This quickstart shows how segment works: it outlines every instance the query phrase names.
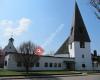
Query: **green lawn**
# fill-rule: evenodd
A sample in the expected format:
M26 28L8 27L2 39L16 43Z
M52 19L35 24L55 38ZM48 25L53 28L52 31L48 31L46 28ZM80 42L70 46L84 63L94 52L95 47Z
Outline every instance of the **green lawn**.
M65 71L67 70L63 71L65 70L61 71L32 71L28 73L30 74L26 74L26 72L20 71L21 72L17 71L13 71L9 70L0 69L0 76L15 76L20 75L21 76L28 75L32 76L30 75L48 75L52 74L50 75L55 74L67 74L65 75L74 74L80 74L80 72L70 71Z
M0 76L5 75L22 75L22 73L16 71L12 71L0 69Z

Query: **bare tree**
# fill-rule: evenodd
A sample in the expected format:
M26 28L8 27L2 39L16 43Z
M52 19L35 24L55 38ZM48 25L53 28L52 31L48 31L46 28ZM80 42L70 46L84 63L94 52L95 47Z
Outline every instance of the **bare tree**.
M15 57L16 61L23 65L23 68L24 66L27 73L29 72L29 68L32 67L33 63L39 62L38 61L40 57L40 56L35 53L35 51L37 47L36 45L29 41L27 42L22 43L18 49L18 54L15 54Z
M0 67L3 68L4 64L4 59L5 55L2 48L0 46Z
M95 14L98 19L100 19L100 0L90 0L90 4L96 9Z

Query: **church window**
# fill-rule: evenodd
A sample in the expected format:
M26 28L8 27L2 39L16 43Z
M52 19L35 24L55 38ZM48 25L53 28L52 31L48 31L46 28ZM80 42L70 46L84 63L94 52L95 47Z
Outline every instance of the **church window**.
M5 60L4 65L7 66L7 61L6 62Z
M22 66L21 62L17 62L17 67L21 67Z
M57 63L54 63L54 67L57 67Z
M52 67L52 63L51 64L50 62L49 67Z
M8 48L11 49L11 47Z
M60 64L59 62L58 67L61 67L61 63Z
M82 68L85 68L86 67L85 64L82 64Z
M84 58L84 54L82 54L82 58Z
M85 48L85 42L80 42L80 48Z
M40 65L38 61L36 64L36 67L39 67Z
M48 63L44 63L46 64L43 66L48 67Z

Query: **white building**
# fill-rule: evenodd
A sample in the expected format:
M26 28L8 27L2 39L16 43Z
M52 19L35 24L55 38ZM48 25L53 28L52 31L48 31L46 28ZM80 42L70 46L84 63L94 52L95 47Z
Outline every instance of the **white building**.
M100 64L98 65L99 67L95 66L92 65L96 63L93 63L91 56L91 50L90 45L91 41L90 39L84 23L79 9L77 3L75 3L75 8L73 20L72 25L70 36L67 39L58 50L55 54L54 56L41 56L39 61L37 62L39 63L34 64L31 69L32 70L65 70L63 69L70 70L95 70L93 69L97 70L100 70L100 69ZM24 67L20 65L19 67L18 63L15 60L13 55L16 54L18 54L16 49L13 44L14 40L15 39L11 38L10 37L8 45L4 48L4 51L6 55L5 58L5 63L4 67L5 69L16 70L22 70L26 69Z

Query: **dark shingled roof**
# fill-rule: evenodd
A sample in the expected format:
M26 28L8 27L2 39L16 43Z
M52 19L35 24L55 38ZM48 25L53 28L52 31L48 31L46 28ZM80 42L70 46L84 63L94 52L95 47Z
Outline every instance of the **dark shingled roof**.
M69 38L68 36L67 41L66 39L60 48L59 48L55 54L69 54L68 48L68 44Z
M79 9L77 4L75 1L75 8L73 20L72 25L71 31L70 35L67 39L58 50L55 54L66 54L67 53L68 54L69 53L68 48L68 44L72 43L74 41L86 42L90 42L90 39L87 31L84 23Z
M75 3L75 10L72 24L71 32L69 41L70 43L74 41L79 41L86 42L90 42L90 39L87 31L82 17L79 9L77 3Z

